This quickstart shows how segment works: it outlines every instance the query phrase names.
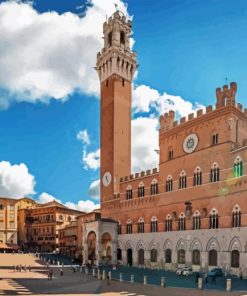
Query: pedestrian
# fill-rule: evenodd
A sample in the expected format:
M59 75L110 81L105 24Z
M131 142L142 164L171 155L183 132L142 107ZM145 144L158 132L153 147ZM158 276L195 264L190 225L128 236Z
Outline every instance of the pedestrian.
M48 270L47 277L48 275L48 280L50 280L50 270Z
M196 271L196 285L198 283L199 275L198 271L197 273Z
M52 278L53 274L52 269L50 269L50 280L52 280Z
M63 270L64 269L60 268L60 276L63 276Z
M240 267L239 272L239 279L242 280L243 279L242 270Z
M110 278L108 274L107 277L107 285L110 285Z
M216 286L216 278L214 274L212 277L211 284L213 284L213 282Z

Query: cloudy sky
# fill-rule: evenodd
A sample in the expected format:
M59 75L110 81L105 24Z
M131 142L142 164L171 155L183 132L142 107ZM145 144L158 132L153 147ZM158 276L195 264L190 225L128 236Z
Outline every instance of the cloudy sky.
M46 202L55 198L70 207L88 211L99 205L99 161L100 157L99 136L99 81L94 69L97 52L102 48L102 22L114 12L114 3L118 4L120 10L133 19L133 34L134 48L137 52L139 68L133 84L132 141L132 171L136 172L158 166L158 156L154 150L158 148L158 116L172 108L178 117L185 116L199 108L215 103L215 88L231 81L236 81L239 87L237 99L244 104L247 91L246 77L247 61L247 6L245 0L209 0L205 1L191 0L131 0L124 2L120 0L70 0L0 1L0 196L9 196L15 198L30 196L41 202Z

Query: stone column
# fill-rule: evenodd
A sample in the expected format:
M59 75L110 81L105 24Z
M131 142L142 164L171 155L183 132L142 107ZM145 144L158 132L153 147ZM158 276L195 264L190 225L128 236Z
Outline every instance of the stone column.
M113 262L110 262L114 265L118 264L117 263L117 242L116 240L112 240L111 256L111 261Z

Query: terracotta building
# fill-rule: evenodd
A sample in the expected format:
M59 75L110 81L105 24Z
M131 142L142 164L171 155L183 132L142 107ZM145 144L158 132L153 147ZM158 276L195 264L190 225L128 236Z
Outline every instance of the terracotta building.
M4 198L0 197L0 251L6 251L10 249L16 249L17 245L17 205L18 201L10 198Z
M86 224L94 234L96 242L96 260L102 261L103 236L107 235L110 246L111 259L114 264L117 260L130 265L142 265L172 269L181 265L190 265L195 270L211 268L215 265L236 273L241 267L246 274L244 267L247 263L247 209L245 201L247 190L247 110L236 102L237 85L235 82L216 89L216 103L178 120L172 110L160 117L159 140L159 167L131 175L131 85L136 66L136 53L131 51L129 43L132 23L117 11L103 24L104 47L97 57L96 69L100 78L101 97L101 219L111 219L118 222L118 235L115 234L116 226L112 221L103 229L92 222ZM85 241L89 239L89 232L84 232Z
M67 225L69 225L72 221L76 221L76 217L83 212L68 208L54 200L54 201L43 204L36 204L31 208L21 209L18 211L19 217L23 224L20 228L19 232L25 234L19 237L19 245L24 249L43 252L59 251L59 237L58 233L59 229L63 228Z

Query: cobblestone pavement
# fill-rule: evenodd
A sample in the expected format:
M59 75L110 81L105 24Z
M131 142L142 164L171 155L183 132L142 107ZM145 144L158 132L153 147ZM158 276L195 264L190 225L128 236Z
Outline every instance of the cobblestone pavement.
M115 296L119 295L132 296L182 296L218 296L222 295L235 296L247 296L247 293L235 292L203 291L195 289L167 288L161 288L163 287L153 285L133 284L126 282L111 281L109 286L106 281L100 281L90 276L78 272L74 273L70 268L64 270L64 275L60 277L60 272L59 268L54 268L54 276L53 280L48 280L44 271L44 269L39 269L30 273L17 273L7 269L3 270L0 270L0 295L45 295L52 294L53 296L64 295L93 295L98 294L106 296Z

